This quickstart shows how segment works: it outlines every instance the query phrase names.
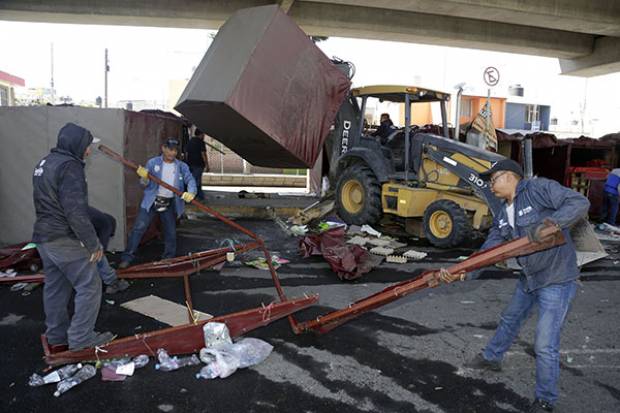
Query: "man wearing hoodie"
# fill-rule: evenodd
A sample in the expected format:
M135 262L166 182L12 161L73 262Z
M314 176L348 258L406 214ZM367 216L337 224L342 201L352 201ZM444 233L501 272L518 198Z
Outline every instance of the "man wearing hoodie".
M176 219L181 216L184 210L184 201L190 203L196 195L197 190L196 183L187 164L177 159L179 141L174 138L168 138L161 146L161 155L149 159L145 167L140 166L136 172L140 176L142 184L146 186L138 215L133 228L128 238L126 250L123 254L119 269L127 268L133 260L141 240L153 219L158 214L163 226L164 238L164 246L163 259L176 257ZM147 179L149 173L181 191L185 191L179 199L173 192Z
M68 345L70 350L77 350L104 344L114 338L110 332L98 333L94 331L101 301L102 285L96 264L103 257L103 250L89 217L86 179L84 171L84 159L89 156L93 137L90 131L72 123L67 123L60 130L56 147L36 165L33 175L33 196L36 215L33 238L43 262L46 282L43 293L46 322L46 337L51 346ZM69 303L74 293L74 316L69 316Z

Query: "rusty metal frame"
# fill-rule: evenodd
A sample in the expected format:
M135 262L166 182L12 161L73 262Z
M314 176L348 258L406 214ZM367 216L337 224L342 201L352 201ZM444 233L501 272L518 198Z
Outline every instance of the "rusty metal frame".
M276 302L256 308L220 316L207 320L159 330L114 340L103 346L76 351L67 351L65 347L53 347L48 344L45 336L41 336L46 364L53 366L84 361L93 361L103 359L109 359L146 354L155 357L157 349L164 348L171 355L193 353L200 350L204 345L203 325L212 322L226 323L231 337L239 337L247 332L266 325L310 306L318 300L318 295Z
M440 283L439 273L435 270L430 270L413 279L404 281L386 288L379 292L364 298L351 304L347 307L295 325L296 331L312 331L323 334L330 331L334 328L364 313L382 306L413 293L423 289L437 287ZM542 241L538 243L530 242L526 236L474 254L467 259L447 268L450 273L457 274L462 272L466 273L498 263L507 259L529 254L563 244L565 240L561 231L556 226L549 226L541 232Z

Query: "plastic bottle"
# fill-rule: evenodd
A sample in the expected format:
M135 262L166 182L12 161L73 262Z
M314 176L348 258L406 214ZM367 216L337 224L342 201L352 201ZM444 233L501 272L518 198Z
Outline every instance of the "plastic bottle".
M196 378L199 379L201 378L206 379L212 379L216 378L220 376L220 372L219 367L217 363L213 362L205 366L201 369L199 373L196 374Z
M184 357L180 358L176 357L170 357L167 352L163 349L158 349L158 357L159 363L155 365L155 369L163 371L171 371L187 366L196 365L200 364L200 359L194 354L188 357Z
M149 363L150 360L148 356L143 354L134 358L133 360L136 369L141 368L145 366Z
M61 381L57 385L57 389L54 393L54 397L58 397L72 388L96 375L96 369L94 366L87 364L77 371L74 376Z
M33 387L41 386L41 385L59 382L74 375L82 366L79 362L78 364L73 364L67 365L44 376L43 377L35 373L30 377L29 381L29 385Z

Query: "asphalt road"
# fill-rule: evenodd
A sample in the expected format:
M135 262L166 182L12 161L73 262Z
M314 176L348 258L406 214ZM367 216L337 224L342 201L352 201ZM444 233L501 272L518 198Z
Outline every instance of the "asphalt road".
M520 412L526 408L533 397L534 371L533 341L534 319L529 320L507 356L502 373L484 374L462 368L463 363L479 351L492 334L517 280L511 271L492 270L481 279L420 292L346 324L325 335L294 335L284 319L247 334L269 341L275 349L263 364L239 371L228 378L208 381L193 378L199 366L171 372L155 371L152 363L123 382L101 382L99 375L58 398L52 397L53 387L28 388L28 376L44 367L39 337L44 330L41 287L26 296L0 286L0 411L5 412L314 412ZM605 243L611 257L586 266L562 339L561 394L557 412L620 412L620 349L617 342L620 313L619 243ZM320 304L296 315L304 320L348 303L418 273L421 269L441 266L472 250L437 251L427 246L416 247L430 253L423 261L410 264L384 264L356 282L342 283L320 258L302 259L297 255L295 239L287 237L274 223L266 221L240 221L266 239L269 248L292 261L278 270L288 297L319 292ZM273 301L276 297L268 272L230 264L219 271L205 271L192 277L194 307L216 316ZM161 323L118 306L122 303L151 293L183 304L183 289L180 280L146 280L133 282L129 291L104 298L114 300L114 304L103 302L97 329L110 330L122 336L165 327ZM245 239L218 222L199 219L185 222L179 230L179 253L217 247L223 238ZM155 259L163 246L156 240L141 250L141 261Z

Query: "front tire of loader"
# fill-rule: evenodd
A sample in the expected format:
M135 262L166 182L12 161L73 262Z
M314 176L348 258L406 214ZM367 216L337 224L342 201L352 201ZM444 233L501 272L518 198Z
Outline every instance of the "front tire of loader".
M425 212L423 222L424 232L429 241L435 246L441 248L446 248L455 247L461 244L471 233L471 226L469 217L463 209L455 202L448 200L439 200L430 204Z
M381 198L381 188L380 183L371 169L361 164L355 164L345 169L337 183L336 190L336 204L338 215L348 224L362 225L365 224L372 225L378 222L382 215Z

